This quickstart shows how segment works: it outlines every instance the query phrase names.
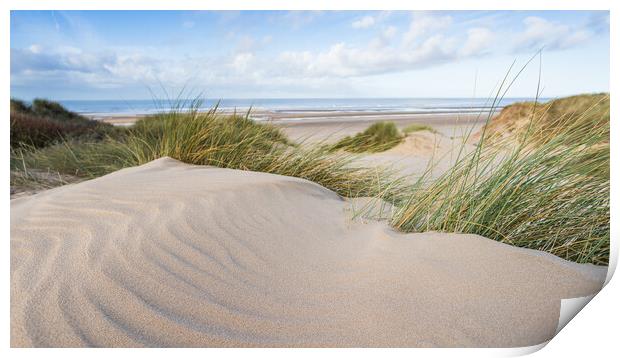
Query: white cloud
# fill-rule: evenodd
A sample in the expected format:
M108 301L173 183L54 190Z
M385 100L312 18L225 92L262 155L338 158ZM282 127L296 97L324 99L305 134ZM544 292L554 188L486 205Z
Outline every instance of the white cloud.
M417 41L420 41L424 36L432 33L436 33L447 28L452 22L452 18L449 16L438 16L426 13L415 12L409 27L408 31L404 34L403 41L406 45L411 45Z
M240 52L245 52L249 51L254 50L257 45L257 44L254 38L248 35L247 35L239 37L237 45L237 51Z
M396 37L397 31L396 27L392 26L388 26L381 31L378 36L370 41L369 46L377 50L380 50L390 45L393 39Z
M241 53L234 56L231 64L230 64L233 69L237 72L241 73L245 72L249 69L251 64L255 57L252 53L247 52L245 53Z
M593 35L587 28L576 28L567 25L549 21L539 17L531 16L524 19L525 30L516 37L515 50L538 50L544 46L547 50L565 49L582 43L588 40Z
M162 73L166 73L166 67L156 59L139 53L117 53L109 50L98 52L86 52L81 49L73 47L59 47L52 49L39 46L36 52L11 49L11 63L12 79L17 83L30 82L35 83L40 80L68 82L100 88L111 88L138 81L143 82L156 81Z
M398 31L396 27L394 26L389 26L384 29L382 34L384 37L389 39L394 38Z
M340 42L318 51L268 51L261 49L273 41L269 35L255 39L250 36L233 35L235 45L228 54L208 55L203 57L189 56L180 57L160 56L166 50L159 48L109 48L103 51L87 51L73 47L51 48L47 49L37 45L24 50L12 49L11 56L12 82L16 83L31 80L34 84L37 78L60 79L100 88L105 87L111 88L134 84L157 86L161 83L171 86L181 85L190 80L208 86L249 86L274 86L281 84L296 86L300 83L311 83L315 86L326 85L331 81L344 81L348 78L406 71L452 61L464 56L473 56L479 51L487 33L480 29L472 29L466 41L459 41L453 36L447 36L438 32L425 36L419 35L414 43L405 46L402 39L405 35L401 33L392 25L377 29L375 38L364 45L356 45Z
M370 16L365 16L353 22L352 25L353 28L358 29L368 28L374 25L375 21L374 17Z
M287 68L291 73L306 77L351 77L372 75L414 69L445 62L455 58L457 54L454 47L454 41L441 35L436 35L427 39L414 49L407 49L388 47L382 48L379 52L374 46L362 47L347 46L344 42L333 45L326 51L315 53L307 52L283 52L279 58L278 64L281 69Z
M370 36L363 42L345 42L327 43L325 48L290 50L281 47L270 35L252 36L232 33L225 39L229 46L224 52L177 56L163 48L129 47L104 47L104 51L92 46L90 50L73 47L47 47L36 43L21 49L11 49L11 83L17 85L26 83L40 87L40 81L76 84L75 88L122 88L128 86L182 86L188 81L210 88L255 88L258 94L264 88L274 88L279 91L285 88L313 87L320 93L321 86L330 87L334 82L343 87L363 77L404 72L482 55L498 50L496 36L489 26L478 24L471 28L460 23L450 26L452 18L431 13L419 13L414 15L409 26L400 30L382 20L380 15L373 17ZM582 43L592 36L588 27L577 28L551 22L540 18L531 17L524 20L524 31L505 37L510 45L516 37L520 46L534 46L544 39L549 47L562 48Z
M489 51L491 47L492 42L494 38L492 31L486 28L472 28L468 30L468 35L464 45L463 46L460 51L462 56L469 56L481 54Z
M30 46L29 49L33 54L37 54L41 53L42 48L41 46L37 44L34 44Z
M227 55L208 57L191 57L187 56L176 58L158 56L163 49L118 48L94 52L89 52L75 47L49 48L40 47L38 54L26 49L11 49L11 83L15 86L47 87L56 86L61 83L65 86L87 89L118 89L134 86L141 88L158 88L162 83L167 87L183 87L188 83L206 88L236 88L253 86L259 90L264 87L274 88L281 90L278 86L299 86L298 77L287 71L283 72L268 58L261 58L251 51L233 52ZM327 81L308 79L307 83L319 86L319 82Z
M232 41L236 41L236 45L235 50L236 53L251 52L255 52L267 48L272 42L274 38L270 35L266 35L259 38L256 38L249 35L244 35L228 34L231 36L227 37Z

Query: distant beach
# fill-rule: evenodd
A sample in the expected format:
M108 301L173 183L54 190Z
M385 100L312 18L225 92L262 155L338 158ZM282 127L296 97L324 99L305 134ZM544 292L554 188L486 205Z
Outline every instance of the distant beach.
M512 103L535 100L531 98L505 98L494 103L492 99L484 98L272 98L266 99L252 98L246 99L224 99L220 100L206 99L202 101L200 108L207 110L217 105L220 110L228 112L246 112L251 109L254 119L295 119L309 117L330 117L354 114L358 116L377 115L420 114L446 114L487 112L494 108L499 109ZM177 100L148 100L64 100L58 101L67 109L85 116L95 119L141 116L163 112L167 112L175 108L182 110L187 109L193 99ZM538 99L543 102L549 99Z

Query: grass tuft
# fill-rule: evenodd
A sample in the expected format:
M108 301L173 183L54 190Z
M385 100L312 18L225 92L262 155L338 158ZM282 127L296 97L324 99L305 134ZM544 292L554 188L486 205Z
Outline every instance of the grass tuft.
M403 133L408 134L415 132L424 131L428 131L434 133L437 131L430 126L421 124L415 124L415 123L409 125L403 129Z
M515 103L504 108L497 117L493 118L485 128L487 140L491 142L500 140L510 137L519 141L528 136L528 141L534 144L542 144L562 134L565 141L570 142L581 140L581 133L589 130L591 126L606 128L608 137L610 114L610 97L608 93L578 95L561 98L542 104L531 102Z
M267 124L257 123L245 116L219 114L215 109L208 112L199 112L195 109L188 112L173 111L141 120L121 139L109 138L103 141L87 143L69 141L42 149L14 150L12 154L11 170L24 172L28 170L51 171L82 178L91 178L103 175L125 167L140 165L162 157L168 156L187 163L270 173L303 178L315 182L344 196L350 197L367 196L382 196L389 200L402 200L401 180L393 178L393 173L383 168L367 168L354 165L355 155L341 152L335 153L323 146L309 147L302 145L292 145L278 127Z
M408 202L400 208L392 220L394 227L405 232L434 231L472 233L513 245L546 251L568 260L584 263L607 264L609 259L610 230L609 199L609 102L599 100L593 108L580 112L558 112L533 110L525 131L512 138L480 142L477 150L439 178L430 183L419 182ZM546 126L550 123L555 124L552 133L547 133L543 141L538 135L540 126ZM591 117L589 110L598 114Z
M336 143L332 148L333 150L342 149L346 151L354 153L373 152L378 152L385 151L401 143L404 137L393 122L377 122L368 127L366 130L353 136L347 136Z
M24 147L35 147L39 148L51 145L69 139L93 141L91 140L100 140L108 136L120 136L124 131L109 124L89 119L73 112L67 110L61 105L55 102L35 98L31 106L20 100L11 99L10 126L11 148Z

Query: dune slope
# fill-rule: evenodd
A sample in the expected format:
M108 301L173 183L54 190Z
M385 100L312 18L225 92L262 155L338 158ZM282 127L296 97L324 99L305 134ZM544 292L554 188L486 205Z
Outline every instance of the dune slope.
M512 247L477 236L433 233L402 235L377 222L365 223L349 220L348 202L323 187L301 179L252 172L193 166L164 158L139 167L125 169L100 178L57 188L11 201L11 346L412 346L529 346L551 339L557 327L561 298L586 296L600 290L607 268L574 264L544 253Z

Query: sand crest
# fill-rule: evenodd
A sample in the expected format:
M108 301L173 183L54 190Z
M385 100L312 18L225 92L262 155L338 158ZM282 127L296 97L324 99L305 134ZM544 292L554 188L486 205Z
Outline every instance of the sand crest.
M351 221L348 201L316 184L295 178L252 172L193 166L166 158L138 167L125 169L97 179L61 187L11 201L11 346L25 346L406 346L410 347L453 346L528 346L547 341L556 332L561 299L589 295L600 290L607 268L575 264L541 252L516 248L473 235L429 233L404 235L391 231L385 223Z
M440 134L435 134L427 130L408 134L400 144L382 153L389 155L393 154L410 155L418 155L431 156L439 149L441 141Z

